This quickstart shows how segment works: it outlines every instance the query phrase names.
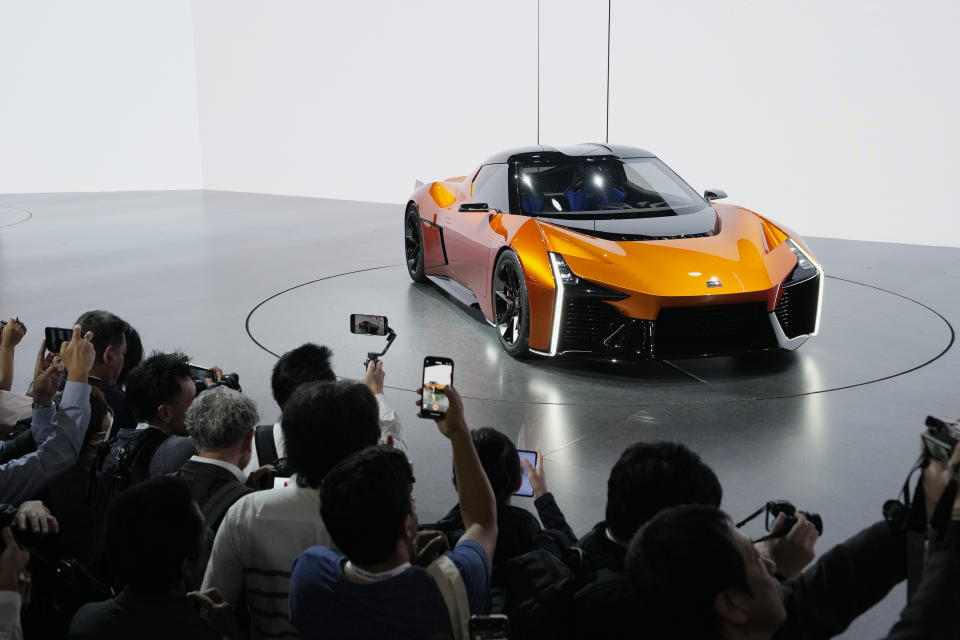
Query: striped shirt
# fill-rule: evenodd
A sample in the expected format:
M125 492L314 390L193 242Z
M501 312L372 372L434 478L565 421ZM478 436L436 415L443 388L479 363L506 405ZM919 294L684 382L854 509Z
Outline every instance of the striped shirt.
M291 568L296 557L309 548L317 545L332 546L332 541L322 521L319 510L319 494L316 489L298 487L294 477L288 486L248 494L236 502L227 512L217 533L202 585L203 589L216 588L227 602L237 603L242 590L246 591L247 608L249 612L252 639L299 638L298 634L289 621L289 585Z

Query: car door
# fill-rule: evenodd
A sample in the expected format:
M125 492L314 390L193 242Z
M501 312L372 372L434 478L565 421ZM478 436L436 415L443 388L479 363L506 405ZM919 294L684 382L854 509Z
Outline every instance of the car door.
M485 296L490 286L488 268L489 250L499 237L493 231L490 224L493 214L489 211L459 211L459 207L443 214L444 240L454 277L462 284L470 288L479 296ZM506 164L489 164L481 167L470 184L469 199L460 202L485 203L492 209L508 212L507 180L508 172Z

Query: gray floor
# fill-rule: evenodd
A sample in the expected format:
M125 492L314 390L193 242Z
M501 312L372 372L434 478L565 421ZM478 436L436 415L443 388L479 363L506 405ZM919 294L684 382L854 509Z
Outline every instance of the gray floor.
M413 403L423 355L449 355L456 361L455 384L466 396L471 426L494 426L510 434L523 447L544 450L548 480L575 531L582 533L603 516L606 476L621 450L639 439L676 439L691 445L718 472L725 489L724 508L736 517L772 498L787 498L824 516L826 531L819 545L821 552L880 517L882 501L895 496L916 453L925 414L957 415L954 382L960 369L950 324L960 319L953 278L960 272L960 249L811 238L809 244L831 277L826 283L822 334L792 354L652 363L627 368L570 361L515 361L501 352L492 328L436 289L411 283L402 266L401 205L206 191L0 195L0 316L19 315L31 329L17 360L16 388L25 388L44 325L68 326L84 309L109 308L137 326L148 349L183 349L197 362L239 372L244 390L256 400L266 422L277 417L268 382L274 355L308 340L330 344L340 376L359 377L366 351L378 348L381 339L350 335L347 320L350 312L385 314L400 336L385 360L389 400L401 413L417 474L416 494L422 522L437 517L454 502L448 446L431 421L417 419ZM881 636L905 601L901 588L843 636L854 638Z

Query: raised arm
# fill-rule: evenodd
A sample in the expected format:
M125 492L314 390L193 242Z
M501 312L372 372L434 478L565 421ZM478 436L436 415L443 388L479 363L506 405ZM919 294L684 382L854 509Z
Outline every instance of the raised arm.
M445 391L450 405L444 419L436 421L440 432L450 440L452 446L454 471L456 475L459 499L465 530L461 540L472 540L478 543L486 552L488 563L492 560L496 545L498 531L495 498L490 484L483 469L473 444L472 438L464 417L462 400L459 393L450 385Z
M0 333L0 390L10 391L12 387L14 368L14 360L15 348L24 336L26 332L26 327L16 318L10 318L8 322Z
M80 338L77 325L72 340L64 345L61 353L62 363L55 363L38 374L34 381L34 399L33 422L42 430L54 432L34 452L0 466L0 502L16 505L31 497L76 463L90 417L90 388L86 381L95 356L91 332ZM55 411L52 401L60 371L64 365L70 368L59 410Z

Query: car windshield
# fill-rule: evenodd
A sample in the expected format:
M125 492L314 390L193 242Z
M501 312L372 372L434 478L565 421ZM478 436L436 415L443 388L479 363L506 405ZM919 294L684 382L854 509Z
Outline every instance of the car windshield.
M516 172L521 214L537 216L561 216L565 214L602 214L615 217L620 212L627 216L656 217L687 214L702 210L706 205L704 200L657 158L622 159L606 156L555 161L519 162Z

